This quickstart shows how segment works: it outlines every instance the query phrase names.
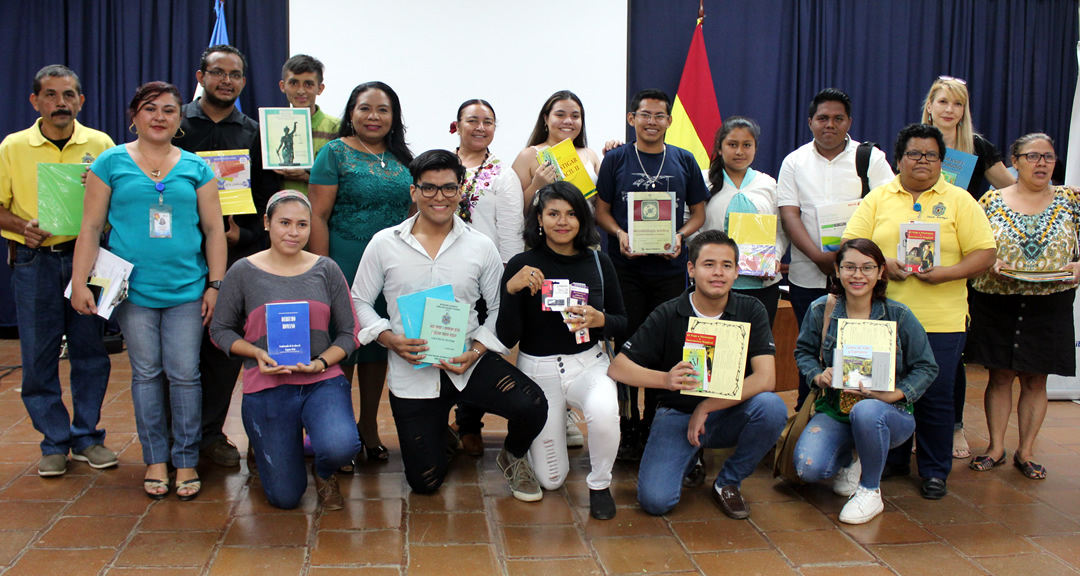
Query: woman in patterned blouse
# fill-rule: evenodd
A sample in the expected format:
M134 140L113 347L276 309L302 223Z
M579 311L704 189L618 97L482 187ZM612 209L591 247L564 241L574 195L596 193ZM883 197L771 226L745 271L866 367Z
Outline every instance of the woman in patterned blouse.
M973 458L968 467L981 472L1006 463L1005 437L1011 410L1013 380L1020 378L1018 409L1019 444L1013 456L1013 464L1029 479L1045 479L1047 470L1033 460L1033 445L1047 411L1047 373L1071 376L1075 374L1074 329L1071 320L1076 283L1080 278L1078 235L1080 219L1080 201L1073 190L1050 183L1056 159L1051 137L1039 133L1022 136L1011 147L1012 165L1019 171L1017 184L985 194L980 201L989 219L998 244L996 265L974 280L970 310L972 321L966 352L968 360L985 365L990 373L984 401L991 443L984 454ZM1072 274L1064 280L1040 282L1017 279L1009 269L1027 271L1066 270Z

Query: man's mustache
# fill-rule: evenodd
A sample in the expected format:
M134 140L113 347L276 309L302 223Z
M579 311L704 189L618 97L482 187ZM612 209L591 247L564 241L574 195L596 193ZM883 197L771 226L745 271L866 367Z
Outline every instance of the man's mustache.
M61 116L71 116L72 114L73 113L69 110L65 109L61 109L54 111L51 115L52 117Z

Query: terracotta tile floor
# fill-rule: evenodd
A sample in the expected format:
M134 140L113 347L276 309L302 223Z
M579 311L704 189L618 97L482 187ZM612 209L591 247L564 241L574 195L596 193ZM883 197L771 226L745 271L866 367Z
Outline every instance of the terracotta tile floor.
M203 465L204 492L195 502L151 501L140 494L141 452L135 434L125 354L113 356L112 382L102 414L110 447L122 455L119 468L100 472L73 461L65 478L41 479L36 474L39 435L30 426L18 392L20 371L0 379L0 569L6 575L243 575L431 575L740 574L864 575L1077 574L1080 560L1080 405L1052 401L1036 450L1051 476L1044 482L1026 481L1012 466L977 475L958 462L949 480L950 496L938 503L921 499L915 478L885 481L886 513L865 526L845 526L836 519L844 501L825 486L792 487L772 479L764 465L743 486L753 511L750 521L727 520L713 505L705 488L684 492L682 503L667 517L649 517L636 507L635 466L617 462L613 490L619 509L617 519L599 523L588 516L587 450L574 450L567 486L533 505L514 501L493 461L506 426L493 417L485 428L488 450L481 460L459 454L443 488L433 496L412 495L405 483L388 403L382 403L381 433L393 456L388 464L361 464L356 474L341 479L347 508L324 515L318 512L312 487L298 510L285 512L270 507L245 467L229 470ZM985 447L986 426L981 406L986 372L970 367L967 419L973 452ZM0 364L18 364L18 342L0 340ZM236 409L226 430L243 450L247 445ZM708 454L714 475L725 453ZM794 393L783 394L791 405Z

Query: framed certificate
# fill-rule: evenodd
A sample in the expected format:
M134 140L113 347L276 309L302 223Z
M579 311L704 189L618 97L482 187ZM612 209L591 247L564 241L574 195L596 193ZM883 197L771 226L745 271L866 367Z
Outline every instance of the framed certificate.
M259 108L260 134L264 169L310 169L313 165L315 155L313 146L310 110L306 108Z
M670 254L674 252L676 227L674 218L677 204L676 193L672 191L663 192L627 192L628 226L628 234L631 251L640 254Z

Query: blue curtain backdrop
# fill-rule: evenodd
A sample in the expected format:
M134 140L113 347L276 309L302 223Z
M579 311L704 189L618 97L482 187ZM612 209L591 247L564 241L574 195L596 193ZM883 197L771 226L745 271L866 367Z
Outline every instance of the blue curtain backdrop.
M0 92L0 136L29 127L39 116L29 103L34 73L47 64L66 64L79 75L87 101L78 118L81 123L106 132L118 143L135 139L127 130L126 106L138 85L153 80L165 80L177 85L187 101L194 93L200 56L209 43L215 17L213 0L15 0L0 2L0 76L6 78L6 89ZM288 0L225 0L228 37L249 58L248 81L240 99L243 108L251 112L262 106L288 105L278 87L281 66L288 57ZM16 325L11 292L10 268L0 264L0 328Z
M1043 130L1056 139L1059 155L1065 152L1077 71L1076 57L1078 5L1077 0L898 0L885 2L858 0L705 0L704 35L721 116L742 115L756 119L763 129L754 167L775 176L786 154L812 139L807 123L809 102L820 88L837 87L849 93L853 102L851 137L879 142L892 161L892 144L903 125L921 120L921 105L933 80L943 74L967 80L975 128L1003 151L1021 134ZM660 88L674 97L690 42L698 7L698 0L629 0L628 97L643 88Z
M127 130L126 106L138 85L153 80L165 80L177 85L186 101L194 94L200 55L208 45L215 19L213 0L15 0L0 3L0 54L5 55L0 64L8 88L0 93L0 135L27 128L38 116L28 101L35 72L45 65L58 63L68 65L80 76L86 101L78 121L107 133L118 143L135 139ZM250 112L261 106L287 105L278 87L281 66L288 57L288 0L225 0L228 36L249 60L248 81L239 99L243 108Z

